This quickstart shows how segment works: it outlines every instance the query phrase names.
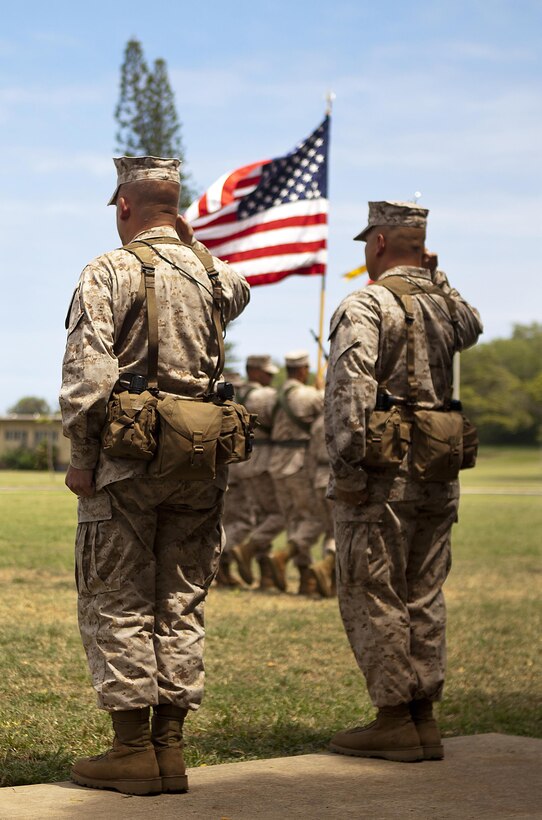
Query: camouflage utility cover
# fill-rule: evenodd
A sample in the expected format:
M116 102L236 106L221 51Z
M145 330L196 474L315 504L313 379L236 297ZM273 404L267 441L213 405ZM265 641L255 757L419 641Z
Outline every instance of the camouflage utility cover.
M353 239L358 240L365 241L368 233L373 227L380 226L418 228L426 229L428 210L414 203L409 202L391 201L380 201L376 202L369 202L369 210L368 225Z
M180 184L180 177L179 172L181 161L176 158L161 158L152 156L130 157L125 156L113 159L117 172L117 186L107 205L115 204L119 188L123 184L144 180L151 181L158 180Z

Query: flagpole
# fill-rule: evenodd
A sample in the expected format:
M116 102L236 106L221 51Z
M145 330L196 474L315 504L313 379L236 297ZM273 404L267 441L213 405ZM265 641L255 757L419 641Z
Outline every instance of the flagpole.
M324 342L324 323L325 307L326 285L326 272L321 277L320 300L320 306L318 342L317 364L316 377L316 385L322 389L324 385L324 360L323 356ZM334 92L328 91L326 98L326 116L331 117L333 102L336 96Z

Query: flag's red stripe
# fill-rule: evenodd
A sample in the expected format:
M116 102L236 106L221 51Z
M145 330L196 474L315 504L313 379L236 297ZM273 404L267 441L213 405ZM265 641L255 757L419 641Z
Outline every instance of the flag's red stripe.
M236 185L236 189L245 188L251 186L257 186L261 180L261 173L260 175L239 180Z
M284 271L265 273L246 277L247 282L253 287L260 285L270 284L278 282L291 275L324 275L327 267L321 263L317 263L304 268L292 269Z
M288 227L307 226L327 223L327 213L322 213L311 215L300 215L253 225L238 232L215 238L210 238L204 241L209 248L255 234L267 231Z
M327 242L325 238L321 240L312 242L302 242L270 246L232 253L226 254L227 261L233 265L237 262L251 260L264 257L316 251L327 247Z
M231 202L233 198L235 188L248 177L255 168L267 164L270 160L265 160L241 167L230 174L223 184L221 195L221 202L223 206Z
M222 216L217 216L216 218L201 226L198 225L198 221L199 217L193 220L191 224L194 229L203 231L209 228L238 221L237 218L237 214L236 210ZM217 214L221 212L218 210ZM201 214L202 217L205 214Z
M206 216L208 213L207 196L206 192L201 198L199 202L198 208L199 212L199 216Z

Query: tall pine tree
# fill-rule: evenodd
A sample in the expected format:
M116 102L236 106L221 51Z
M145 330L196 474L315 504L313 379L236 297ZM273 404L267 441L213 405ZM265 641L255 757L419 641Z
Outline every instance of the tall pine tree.
M166 62L162 59L156 59L151 71L145 60L142 45L137 39L130 39L126 45L121 72L119 100L115 110L115 118L118 124L118 130L116 136L117 150L128 156L145 155L168 157L175 156L184 160L184 149L181 136L181 128L175 106L174 96L168 78ZM182 184L179 206L182 211L188 206L194 197L188 175L182 166L181 175Z

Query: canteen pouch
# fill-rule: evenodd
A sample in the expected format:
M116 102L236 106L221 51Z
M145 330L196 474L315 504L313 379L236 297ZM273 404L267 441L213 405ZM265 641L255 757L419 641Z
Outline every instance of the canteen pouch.
M174 478L185 481L214 479L216 474L217 446L222 427L222 408L210 402L183 399L172 395L157 401L157 410L160 420L160 434L156 455L149 467L149 473L158 477Z
M156 411L157 399L148 391L144 391L138 394L121 391L112 394L107 407L107 419L103 429L101 438L103 450L108 456L118 458L128 458L149 461L153 458L157 447L157 416Z
M477 458L479 442L477 429L467 417L463 413L463 455L460 469L467 469L472 468L475 466Z
M398 407L393 407L387 410L374 410L369 417L366 433L366 447L365 456L361 463L364 470L370 472L389 473L397 470L406 454L410 440L410 425L402 419L401 413Z
M412 468L414 479L421 481L450 481L457 478L463 459L463 417L460 412L448 411L417 410L412 413L413 420L412 429Z
M254 436L253 432L257 416L249 413L244 405L231 401L225 401L219 405L222 412L222 422L217 451L217 464L226 464L243 462L249 460L252 450L252 444Z

